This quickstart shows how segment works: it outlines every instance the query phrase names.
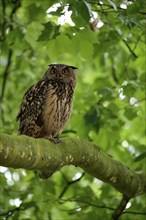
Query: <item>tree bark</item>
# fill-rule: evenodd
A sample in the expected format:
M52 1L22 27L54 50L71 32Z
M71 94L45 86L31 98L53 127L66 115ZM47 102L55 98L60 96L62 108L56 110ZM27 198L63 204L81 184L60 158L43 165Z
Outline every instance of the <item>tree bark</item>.
M63 138L63 143L55 145L48 140L42 139L36 139L26 136L14 136L3 134L0 137L0 165L2 166L16 168L22 168L30 170L36 170L40 171L40 176L43 178L47 178L62 167L68 165L72 165L81 167L84 170L91 175L105 182L110 184L123 194L129 198L131 198L137 195L144 193L146 190L146 179L141 175L137 174L131 170L123 164L117 161L103 152L96 146L92 143L86 141L69 138Z

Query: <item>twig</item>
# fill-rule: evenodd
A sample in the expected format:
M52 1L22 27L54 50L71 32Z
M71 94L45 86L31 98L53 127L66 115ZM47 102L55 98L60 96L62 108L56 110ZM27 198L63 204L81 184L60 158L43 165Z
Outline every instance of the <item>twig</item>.
M2 103L3 100L5 89L7 79L9 72L9 71L11 64L12 55L12 51L13 50L9 49L8 56L7 61L8 59L6 67L3 73L3 79L2 88L0 100Z
M115 211L112 215L112 220L118 220L119 218L122 214L126 206L130 199L130 198L124 195L123 196L123 197L120 203Z
M9 210L5 212L0 213L0 216L5 216L5 218L6 220L12 216L15 212L22 210L23 210L25 209L21 207L21 203L20 206L13 209Z
M106 4L104 3L100 3L100 1L96 2L90 1L88 1L89 4L93 4L103 7L113 8L111 9L115 8L111 5ZM127 10L125 8L117 7L116 5L116 8L123 11L123 10Z
M129 45L126 40L123 39L123 41L131 53L135 58L139 58L138 57L134 52Z
M132 50L134 52L136 50L137 46L140 41L143 34L143 33L139 35ZM126 72L128 77L129 77L128 68L130 61L132 57L131 54L130 54L128 58L127 65L125 67L125 71L123 72ZM145 42L144 41L144 43L145 43Z
M60 203L63 204L66 202L70 201L71 202L77 202L86 204L86 207L92 206L93 207L104 209L108 209L113 211L114 209L115 211L115 208L104 205L98 205L94 203L83 200L77 199L67 198L69 199L61 199ZM85 205L84 206L85 208Z
M6 1L2 0L2 23L1 30L2 32L1 37L1 41L5 40L5 32L6 18L6 13L5 6L5 2Z
M7 64L4 71L2 75L3 76L2 87L0 99L1 104L2 103L4 96L6 85L7 80L9 73L9 72L11 65L12 57L13 53L11 47L8 51L7 62ZM2 31L1 41L4 41L6 37L5 33L6 23L6 8L5 1L3 0L2 3L3 18ZM10 21L11 21L9 25L8 24L8 28L10 29L11 32L13 29L13 17L17 10L20 6L21 5L19 0L16 0L14 4L14 7L11 12L10 17ZM2 119L3 122L4 120L4 118L3 109L1 109Z
M58 199L62 198L65 193L70 186L75 183L81 180L82 178L85 174L84 172L79 178L73 181L68 181L67 184L62 191L58 197Z

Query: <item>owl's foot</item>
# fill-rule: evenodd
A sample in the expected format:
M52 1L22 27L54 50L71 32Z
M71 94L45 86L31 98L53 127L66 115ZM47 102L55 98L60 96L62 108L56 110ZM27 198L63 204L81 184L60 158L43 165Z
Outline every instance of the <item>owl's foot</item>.
M57 137L53 137L49 135L45 135L47 136L43 136L43 138L47 139L54 143L55 144L63 143L63 141L62 141Z
M48 138L49 140L55 144L63 143L60 139L56 137L57 138Z
M55 144L63 143L59 138L55 137L51 137L45 136L44 138L49 140Z

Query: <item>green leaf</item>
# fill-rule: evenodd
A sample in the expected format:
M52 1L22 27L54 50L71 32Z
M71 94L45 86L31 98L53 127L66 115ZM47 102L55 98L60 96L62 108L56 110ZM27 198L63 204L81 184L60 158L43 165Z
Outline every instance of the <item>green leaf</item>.
M134 161L137 162L138 162L143 159L146 158L146 151L144 152L138 156L136 157Z
M38 39L38 41L47 41L53 39L55 39L60 33L60 25L57 25L51 22L48 22L43 24L44 28L44 29Z
M137 85L133 82L135 81L127 83L127 85L123 86L123 90L124 94L125 95L129 98L133 97L136 91L137 87Z
M126 108L124 113L125 117L129 119L130 120L134 119L137 115L137 111L135 109L131 108Z
M112 89L108 87L103 87L105 88L102 88L98 91L100 95L103 99L109 100L109 99L113 98L114 94L113 90Z
M88 124L88 129L90 126L92 131L93 128L97 131L97 133L100 128L100 111L98 107L99 106L91 106L90 110L86 113L84 117L85 119L86 124Z
M91 13L89 6L87 2L86 3L83 1L75 1L75 2L71 4L69 8L73 11L73 12L71 16L72 19L75 24L81 27L88 23L89 23L90 15L90 11Z
M111 4L115 11L117 11L116 3L115 5L114 2L110 0L107 1Z
M3 173L0 173L0 181L2 185L6 185L7 184L6 179Z

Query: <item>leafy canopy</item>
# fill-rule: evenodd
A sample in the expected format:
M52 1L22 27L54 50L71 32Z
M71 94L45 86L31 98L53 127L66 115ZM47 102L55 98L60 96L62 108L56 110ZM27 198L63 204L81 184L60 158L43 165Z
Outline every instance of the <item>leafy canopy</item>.
M65 63L78 67L78 81L74 97L73 114L62 136L69 136L88 140L100 146L102 150L111 155L134 170L142 172L145 156L145 92L145 40L144 31L145 22L144 17L145 11L144 6L145 0L127 1L108 0L98 1L88 1L70 0L66 1L16 0L5 1L1 0L0 7L2 12L1 23L1 79L1 96L2 132L16 135L18 126L15 119L23 95L30 86L42 77L49 63ZM81 177L83 170L71 166L64 168L45 181L38 178L36 174L31 171L8 169L1 169L1 184L3 188L1 195L2 219L24 219L63 219L73 220L79 218L83 220L92 219L108 219L119 200L121 195L109 186L86 174ZM145 201L142 195L130 201L127 211L144 212ZM144 219L144 215L125 214L120 218L124 220Z

